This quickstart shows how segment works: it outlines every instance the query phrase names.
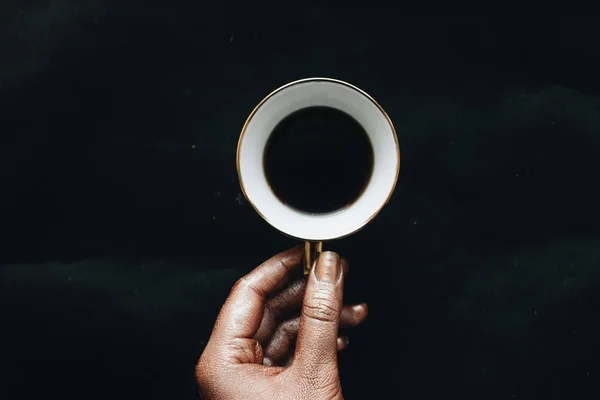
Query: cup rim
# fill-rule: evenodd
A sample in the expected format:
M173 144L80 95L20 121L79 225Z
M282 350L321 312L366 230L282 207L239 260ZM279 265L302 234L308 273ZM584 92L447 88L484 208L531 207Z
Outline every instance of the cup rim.
M278 231L287 236L301 240L305 240L312 241L309 239L296 237L280 229L265 216L248 196L241 172L240 165L240 158L241 146L248 127L254 116L263 105L267 101L278 93L292 86L310 82L327 82L345 86L357 92L373 103L388 123L394 140L396 157L396 169L394 179L386 199L377 209L357 227L350 231L338 236L321 240L334 240L346 237L358 232L371 222L389 202L396 188L400 170L401 158L400 146L395 127L389 116L380 104L371 96L363 90L347 82L335 78L319 77L311 77L296 80L281 86L274 90L263 98L254 108L245 121L238 139L236 154L236 167L239 183L243 196L259 216Z

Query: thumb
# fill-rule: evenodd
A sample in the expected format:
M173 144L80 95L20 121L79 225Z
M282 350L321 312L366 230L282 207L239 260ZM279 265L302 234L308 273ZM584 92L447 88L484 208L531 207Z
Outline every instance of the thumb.
M302 310L293 367L299 372L302 378L309 378L311 382L323 385L328 384L339 384L337 364L337 341L340 316L343 304L343 261L336 252L322 252L309 276L302 306Z

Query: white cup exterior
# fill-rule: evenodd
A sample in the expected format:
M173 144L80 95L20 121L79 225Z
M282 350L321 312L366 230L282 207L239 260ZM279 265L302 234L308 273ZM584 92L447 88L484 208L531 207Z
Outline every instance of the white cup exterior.
M398 178L400 163L400 153L398 141L393 124L381 106L367 94L356 87L345 82L328 78L309 78L290 83L276 90L265 98L254 110L248 118L239 139L237 153L237 166L240 185L247 200L268 223L285 234L302 240L313 241L322 241L336 239L352 234L360 229L376 216L392 195ZM271 190L263 168L263 156L268 139L273 130L284 118L301 109L315 106L323 106L335 108L348 114L361 124L367 133L372 144L374 155L373 171L369 182L358 199L343 209L323 214L311 214L286 206Z

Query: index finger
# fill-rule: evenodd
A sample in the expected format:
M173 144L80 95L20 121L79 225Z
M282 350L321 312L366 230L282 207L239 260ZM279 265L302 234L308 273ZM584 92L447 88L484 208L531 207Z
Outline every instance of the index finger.
M235 338L252 338L259 329L263 316L265 300L267 296L287 283L301 264L303 246L297 246L278 254L263 263L251 272L236 282L217 319L213 333L219 340Z

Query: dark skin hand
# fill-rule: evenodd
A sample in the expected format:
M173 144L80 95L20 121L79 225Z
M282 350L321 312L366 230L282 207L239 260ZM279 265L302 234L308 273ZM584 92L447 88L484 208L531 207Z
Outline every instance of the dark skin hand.
M324 400L343 399L338 370L337 353L348 345L347 339L338 337L338 327L354 327L365 321L368 312L366 304L352 305L343 305L343 283L349 265L334 252L325 252L321 254L307 279L302 276L302 247L296 247L273 257L242 278L235 284L218 317L210 339L196 367L196 377L201 397L208 400L299 399Z

